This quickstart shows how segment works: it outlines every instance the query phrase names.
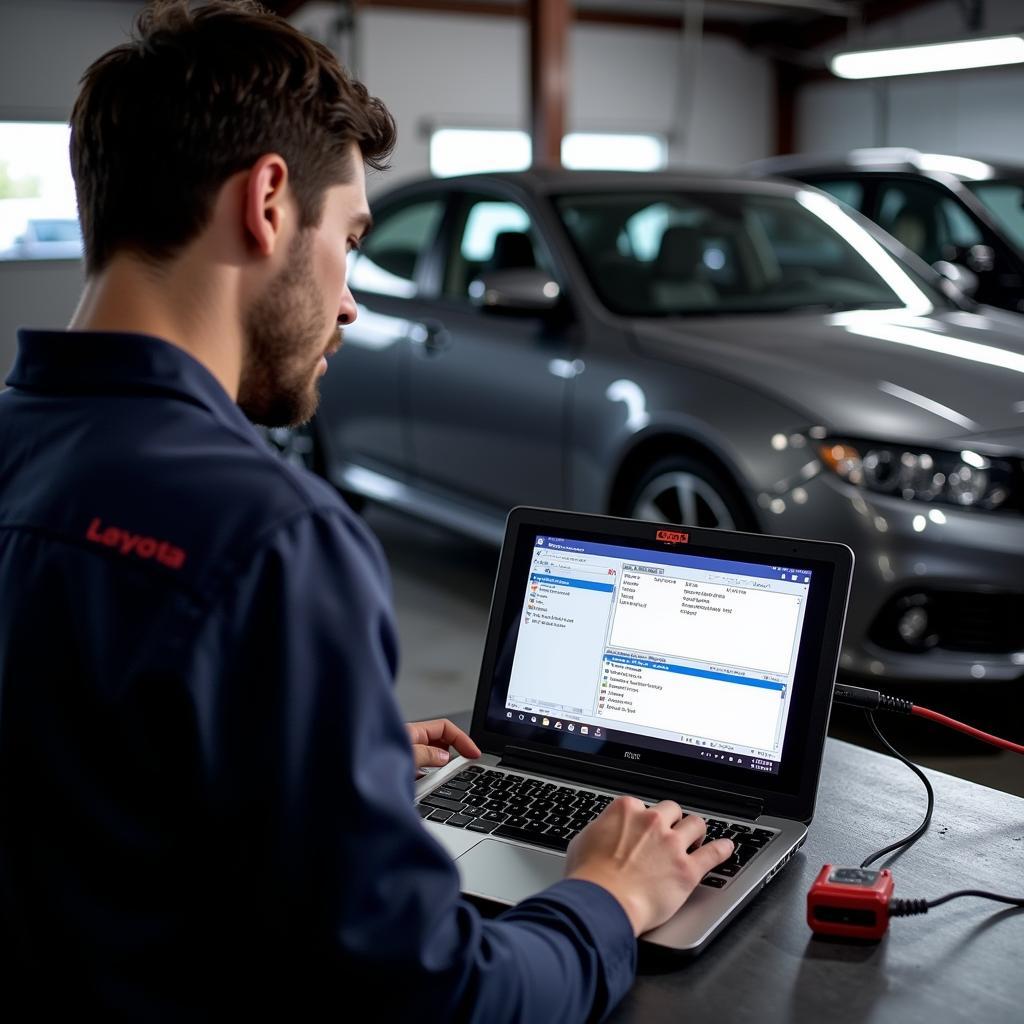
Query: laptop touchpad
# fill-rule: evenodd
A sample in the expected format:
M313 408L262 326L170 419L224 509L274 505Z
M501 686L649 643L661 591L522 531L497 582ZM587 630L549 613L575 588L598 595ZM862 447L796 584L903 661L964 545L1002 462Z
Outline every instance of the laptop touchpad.
M549 887L564 878L565 857L492 840L483 840L456 860L461 879L461 887L464 892L510 904L514 904Z

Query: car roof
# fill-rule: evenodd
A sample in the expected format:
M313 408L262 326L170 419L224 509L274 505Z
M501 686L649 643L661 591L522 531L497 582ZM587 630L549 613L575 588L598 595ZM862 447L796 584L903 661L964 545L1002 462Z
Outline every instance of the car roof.
M419 186L429 181L463 189L476 183L501 182L518 187L535 194L558 194L568 192L599 192L607 190L626 191L633 189L645 192L662 190L713 191L782 195L794 195L800 187L789 183L756 180L749 177L712 171L580 171L561 169L531 169L517 172L491 172L441 178L430 178L404 183L408 186Z
M887 148L861 149L838 155L797 154L754 161L744 169L754 175L781 175L834 173L915 173L925 176L950 175L963 181L1024 177L1024 164L1009 161L922 152L907 148L885 147Z

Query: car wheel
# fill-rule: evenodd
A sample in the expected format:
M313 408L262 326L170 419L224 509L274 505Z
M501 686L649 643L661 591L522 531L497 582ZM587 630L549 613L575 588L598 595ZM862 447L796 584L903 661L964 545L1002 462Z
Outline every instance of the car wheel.
M297 427L258 427L260 432L274 451L288 463L309 470L326 479L326 461L315 420ZM346 490L339 490L340 494L354 511L361 511L365 504L365 500L362 496Z
M738 530L752 529L755 524L735 486L727 477L699 460L686 456L672 456L656 461L638 476L626 505L629 518L699 527Z

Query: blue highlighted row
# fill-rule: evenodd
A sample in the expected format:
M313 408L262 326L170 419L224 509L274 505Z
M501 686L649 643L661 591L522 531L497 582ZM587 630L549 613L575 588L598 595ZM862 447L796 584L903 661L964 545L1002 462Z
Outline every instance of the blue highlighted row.
M531 575L531 582L545 583L574 588L605 592L614 592L614 585L551 575L535 573Z
M785 690L785 685L781 683L680 666L617 655L606 654L605 660L621 664L694 676L760 688L768 689L781 692Z

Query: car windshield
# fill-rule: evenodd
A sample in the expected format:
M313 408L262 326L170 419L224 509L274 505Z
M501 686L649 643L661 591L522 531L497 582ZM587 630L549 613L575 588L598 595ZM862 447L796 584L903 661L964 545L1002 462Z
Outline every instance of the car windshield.
M566 195L555 199L557 209L590 279L602 302L615 313L639 316L743 314L779 312L827 312L871 308L914 308L921 311L949 303L917 273L886 250L870 230L833 200L817 192L800 192L793 197L716 191L675 193L633 192Z
M971 190L1008 233L1020 248L1024 249L1024 181L1006 180L965 181L966 186Z

